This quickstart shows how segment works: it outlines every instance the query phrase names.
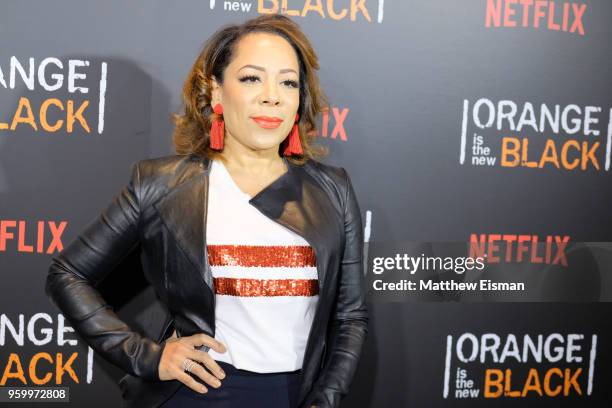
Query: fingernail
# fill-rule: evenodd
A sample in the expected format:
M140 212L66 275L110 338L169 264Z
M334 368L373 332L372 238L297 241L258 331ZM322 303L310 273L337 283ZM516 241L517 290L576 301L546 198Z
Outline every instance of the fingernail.
M222 370L219 374L220 379L221 378L225 378L225 374Z

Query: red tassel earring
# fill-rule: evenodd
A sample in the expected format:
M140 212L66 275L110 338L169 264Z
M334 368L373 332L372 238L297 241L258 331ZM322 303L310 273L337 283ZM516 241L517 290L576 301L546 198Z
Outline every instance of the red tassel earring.
M222 118L217 118L213 120L210 132L210 148L215 150L219 150L223 149L224 141L224 122ZM223 111L223 106L219 103L213 107L214 113L218 115L222 115Z
M290 156L294 154L303 154L303 151L299 135L299 132L297 122L299 118L299 114L296 113L294 125L286 143L286 146L283 153L286 156Z

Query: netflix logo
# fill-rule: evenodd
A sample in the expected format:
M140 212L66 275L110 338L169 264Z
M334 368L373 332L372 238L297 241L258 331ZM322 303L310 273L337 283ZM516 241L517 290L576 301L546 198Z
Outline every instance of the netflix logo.
M62 236L67 225L67 221L37 221L15 220L0 220L0 252L14 251L28 253L39 253L52 254L63 250Z
M345 122L350 111L351 110L347 107L330 106L323 109L321 117L321 127L309 133L312 136L339 140L346 143L348 140L347 131L345 127Z
M570 239L568 235L561 236L557 235L548 235L544 238L537 235L499 234L477 234L473 233L470 237L470 257L483 257L487 263L514 262L528 262L538 264L559 264L566 267L568 263L565 251Z
M587 10L587 4L572 2L547 1L543 0L487 0L485 22L485 27L489 28L496 27L514 28L521 27L529 27L538 29L543 28L549 30L567 32L577 34L581 36L585 36L585 30L583 20L584 15Z

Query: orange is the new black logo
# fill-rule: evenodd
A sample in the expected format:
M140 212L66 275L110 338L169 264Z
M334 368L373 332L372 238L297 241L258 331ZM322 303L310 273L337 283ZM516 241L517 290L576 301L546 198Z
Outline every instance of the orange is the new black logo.
M10 111L0 112L0 134L25 129L37 132L80 134L95 132L102 134L104 130L105 108L105 100L107 85L107 62L101 62L99 67L87 60L73 59L65 60L53 57L41 58L19 58L13 55L6 64L0 60L0 90L2 90L2 98L14 98L17 102Z
M554 332L550 333L501 334L497 333L463 333L456 335L447 335L442 396L446 399L505 399L516 398L534 400L546 398L577 398L589 396L593 393L597 352L597 334L574 332L565 333Z
M327 19L333 21L363 21L369 23L375 22L382 23L384 16L384 0L236 0L232 1L224 0L209 0L209 9L220 9L224 11L233 12L267 14L283 14L294 17Z
M612 143L612 108L604 106L537 102L506 100L495 100L484 97L474 101L464 100L462 111L459 164L479 167L500 167L508 169L533 169L533 171L559 171L564 172L609 171Z
M93 380L94 356L93 348L89 347L84 351L73 329L62 314L55 316L42 312L31 315L9 315L4 313L0 314L0 346L4 351L11 350L0 355L0 387L69 385L85 383L91 384Z

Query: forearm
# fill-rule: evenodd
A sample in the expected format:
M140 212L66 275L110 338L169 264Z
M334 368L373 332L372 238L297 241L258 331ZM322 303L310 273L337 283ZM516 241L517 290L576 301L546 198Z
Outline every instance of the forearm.
M328 345L329 354L313 388L314 398L311 404L323 408L334 408L339 406L341 400L348 392L356 371L367 335L367 327L368 323L367 314L364 313L361 317L356 317L350 320L332 322L331 339L332 343Z

